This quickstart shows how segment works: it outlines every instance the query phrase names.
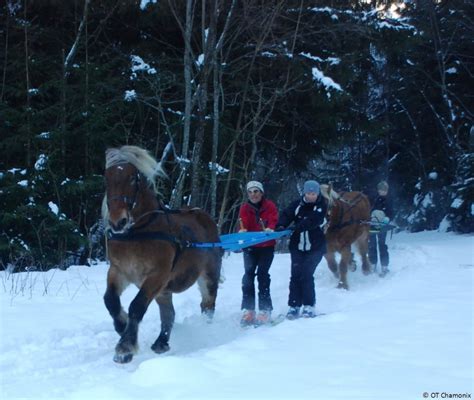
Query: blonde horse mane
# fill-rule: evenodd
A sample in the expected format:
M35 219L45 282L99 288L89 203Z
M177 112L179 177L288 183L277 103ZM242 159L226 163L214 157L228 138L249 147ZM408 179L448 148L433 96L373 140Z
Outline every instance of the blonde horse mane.
M106 150L106 169L120 164L129 163L135 166L139 172L145 176L154 193L159 193L156 183L156 177L167 177L166 173L163 170L160 163L155 160L155 158L150 155L148 151L137 146L125 145L119 148L111 148ZM107 219L108 213L107 200L105 195L102 204L102 215L105 222Z
M330 207L333 205L336 200L340 198L340 195L332 188L332 184L321 184L320 187L321 192L322 196L328 200L329 206Z
M148 180L155 193L157 193L156 182L156 177L166 177L166 175L162 169L161 165L145 150L137 146L126 145L119 148L111 148L106 151L106 169L113 166L124 163L130 163L136 167Z

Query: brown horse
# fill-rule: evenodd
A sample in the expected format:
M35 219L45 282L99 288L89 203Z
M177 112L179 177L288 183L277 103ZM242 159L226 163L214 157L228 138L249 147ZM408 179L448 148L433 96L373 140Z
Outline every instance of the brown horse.
M329 268L339 280L338 288L348 289L347 276L347 270L352 261L351 243L355 243L356 246L362 259L362 270L367 276L371 271L371 266L367 256L369 232L370 227L367 223L370 219L370 203L366 195L360 192L345 192L338 194L329 185L321 185L322 194L328 199L328 223L326 227L327 252L325 255ZM341 257L339 264L337 264L335 256L336 252L340 253Z
M138 326L151 302L155 300L159 305L161 321L161 332L151 348L157 353L169 351L169 340L175 316L171 294L185 291L197 281L202 297L201 310L210 320L214 312L220 273L222 252L219 248L203 249L188 247L193 242L219 242L217 226L208 214L198 209L193 209L174 211L164 208L157 199L155 181L157 176L164 175L155 159L144 150L135 146L124 146L118 149L109 149L106 153L106 168L105 172L106 192L103 203L103 216L108 226L108 256L110 263L107 279L107 287L104 297L105 305L113 319L115 329L121 337L115 349L114 361L121 363L130 362L137 350ZM139 288L138 293L131 303L127 314L121 306L120 295L131 282Z

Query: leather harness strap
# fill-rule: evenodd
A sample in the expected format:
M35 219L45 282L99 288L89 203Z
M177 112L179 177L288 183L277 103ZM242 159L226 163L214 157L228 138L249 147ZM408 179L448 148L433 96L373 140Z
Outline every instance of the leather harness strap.
M128 232L122 233L116 233L109 229L106 232L108 241L118 241L127 242L134 241L157 240L166 241L172 243L175 247L175 255L173 259L172 268L173 270L184 248L189 248L198 247L200 246L194 246L194 243L189 241L183 240L176 236L164 232L156 231L140 232L135 228L131 228ZM150 219L138 228L141 229L145 228L155 221L159 215L165 215L169 225L169 214L174 214L181 213L181 210L167 210L169 209L162 210L158 209L149 213L150 215L154 214Z
M342 197L345 192L341 192L341 196L338 200L345 204L349 205L349 208L345 211L343 206L340 214L338 223L335 225L330 225L328 230L337 230L353 224L360 224L363 220L354 220L352 210L360 201L363 195L364 194L360 193L350 202L346 200ZM350 221L342 222L344 218L344 214L347 212L350 212Z

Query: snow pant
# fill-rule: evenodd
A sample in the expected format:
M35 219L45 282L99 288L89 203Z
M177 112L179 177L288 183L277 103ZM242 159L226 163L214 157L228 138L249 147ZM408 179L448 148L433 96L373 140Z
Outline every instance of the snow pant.
M258 286L258 301L259 309L271 311L273 308L270 293L270 280L269 270L274 257L274 247L250 247L243 250L244 260L244 267L245 271L242 280L242 291L243 295L241 309L255 310L255 286L254 284L255 276L257 276Z
M387 232L374 233L370 234L369 241L368 254L370 263L376 267L378 260L377 247L378 249L380 259L380 263L382 267L387 267L389 264L389 258L388 249L386 244L386 240Z
M305 252L294 249L295 250L291 250L291 274L289 288L289 294L288 305L291 307L299 307L303 305L314 306L316 302L316 297L314 279L314 273L318 264L321 260L324 253L320 250Z

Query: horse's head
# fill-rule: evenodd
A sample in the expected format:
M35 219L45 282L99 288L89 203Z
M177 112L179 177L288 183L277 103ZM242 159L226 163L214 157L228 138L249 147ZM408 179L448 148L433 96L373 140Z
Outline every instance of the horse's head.
M106 151L106 168L105 172L106 192L103 203L102 212L104 220L115 233L123 233L128 231L142 214L157 205L155 195L156 191L155 180L156 175L164 175L158 163L144 150L135 146L124 146L119 149L110 149Z
M105 171L106 193L108 213L108 223L114 232L126 232L133 222L132 212L136 207L141 178L139 171L131 164L125 163L110 167Z
M344 201L343 196L336 192L333 188L331 183L327 185L321 185L321 193L326 200L328 205L327 210L326 219L327 221L323 231L326 233L339 225L344 217Z
M334 215L334 209L340 196L332 187L332 186L331 182L330 184L322 184L321 187L321 195L327 200L328 206L327 211L327 215L326 217L329 222L330 220L332 215Z

